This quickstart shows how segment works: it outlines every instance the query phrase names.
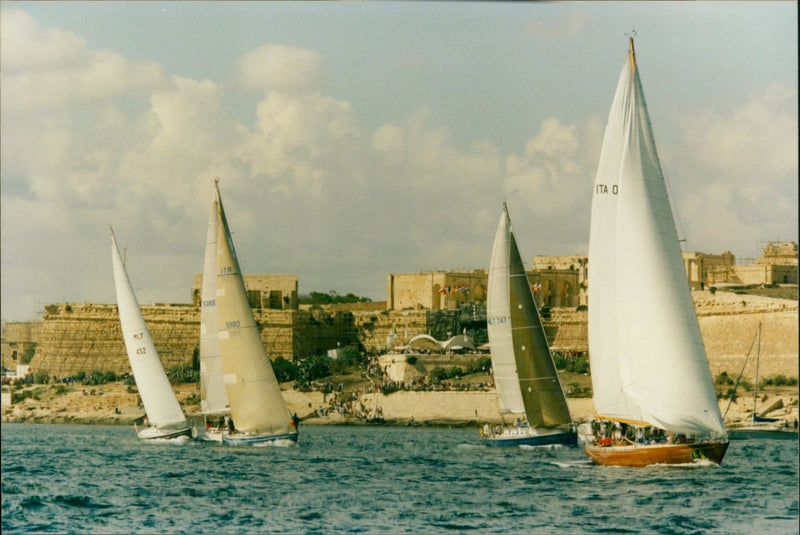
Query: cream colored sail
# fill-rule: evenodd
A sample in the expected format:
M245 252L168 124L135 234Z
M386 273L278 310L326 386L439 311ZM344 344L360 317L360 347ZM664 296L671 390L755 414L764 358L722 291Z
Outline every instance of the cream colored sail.
M609 117L593 191L588 273L589 343L595 407L599 415L644 421L676 433L695 435L724 435L724 429L683 262L676 230L631 43L631 50L621 73Z
M134 379L150 425L161 428L166 427L181 427L186 425L186 420L175 394L165 372L143 317L118 249L113 231L111 229L112 257L118 310L122 332Z
M551 427L571 424L572 420L550 351L538 310L532 296L531 289L511 226L506 206L504 205L494 241L488 279L487 306L487 325L495 383L502 412L525 415L530 427Z
M217 242L219 230L219 191L215 182L214 197L209 218L205 252L201 296L200 323L200 377L201 411L205 414L222 414L229 411L228 402L223 379L218 333L216 305L217 275Z
M232 417L237 430L257 435L265 435L289 432L290 413L281 393L280 386L276 379L248 301L244 284L222 203L218 197L219 229L217 243L218 248L217 265L217 288L216 305L219 343L224 381Z

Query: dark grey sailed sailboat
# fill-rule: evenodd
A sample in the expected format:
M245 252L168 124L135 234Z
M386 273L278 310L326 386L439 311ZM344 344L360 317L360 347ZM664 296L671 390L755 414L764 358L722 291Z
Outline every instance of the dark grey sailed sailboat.
M512 230L506 205L504 204L493 247L488 280L487 305L487 322L493 371L501 415L508 415L515 420L512 424L500 426L485 425L481 431L486 444L493 446L543 445L560 444L577 446L577 436L562 387L552 357L541 320Z

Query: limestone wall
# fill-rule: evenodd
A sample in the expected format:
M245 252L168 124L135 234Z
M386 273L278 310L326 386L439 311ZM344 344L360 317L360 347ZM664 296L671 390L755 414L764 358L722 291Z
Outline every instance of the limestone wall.
M798 377L798 302L794 301L722 292L701 291L693 293L700 326L713 376L725 371L730 375L738 375L744 363L744 358L760 323L763 325L760 373L762 377L782 374L791 377ZM340 311L255 309L254 314L270 357L301 358L361 341L368 352L385 353L389 334L394 327L396 345L402 345L415 335L427 333L429 310ZM44 370L56 376L69 376L81 371L104 370L119 373L129 372L129 367L115 305L60 304L48 306L46 316L36 329L38 342L30 368L32 372ZM143 314L165 368L190 362L199 342L199 310L189 305L154 305L142 307ZM553 308L544 323L550 346L563 350L588 351L587 312L573 308ZM751 377L755 372L749 368L744 372ZM4 358L9 345L4 339Z

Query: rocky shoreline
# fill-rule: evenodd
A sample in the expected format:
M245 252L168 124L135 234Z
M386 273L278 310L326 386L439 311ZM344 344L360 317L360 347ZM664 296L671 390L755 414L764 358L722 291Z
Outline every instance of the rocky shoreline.
M457 426L477 426L486 423L502 423L497 411L497 401L495 391L400 391L387 395L378 393L361 395L356 400L332 402L332 396L317 392L304 392L288 389L283 392L290 411L304 418L303 425L366 425L378 423L386 425ZM99 425L128 425L145 413L138 403L138 395L129 391L125 385L115 382L90 391L78 386L69 392L59 391L56 385L39 386L38 399L31 397L14 404L2 401L2 423L86 424ZM758 402L759 414L778 418L790 424L798 417L798 396L795 388L765 393ZM178 398L190 418L201 418L199 405L194 402L197 396L195 384L175 386ZM586 421L593 415L592 398L567 398L574 420L579 423ZM744 395L729 407L726 423L747 419L752 412L753 399ZM728 406L728 400L720 400L720 408L723 414Z

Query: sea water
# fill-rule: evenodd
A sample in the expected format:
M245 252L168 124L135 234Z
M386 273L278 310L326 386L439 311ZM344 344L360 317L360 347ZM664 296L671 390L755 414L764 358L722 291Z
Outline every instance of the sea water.
M2 424L2 532L157 533L341 533L437 533L457 531L528 533L798 533L798 441L732 441L722 465L655 466L643 468L600 467L589 463L581 448L489 448L481 444L477 428L358 426L301 426L299 445L284 447L232 447L194 441L142 442L128 426Z

